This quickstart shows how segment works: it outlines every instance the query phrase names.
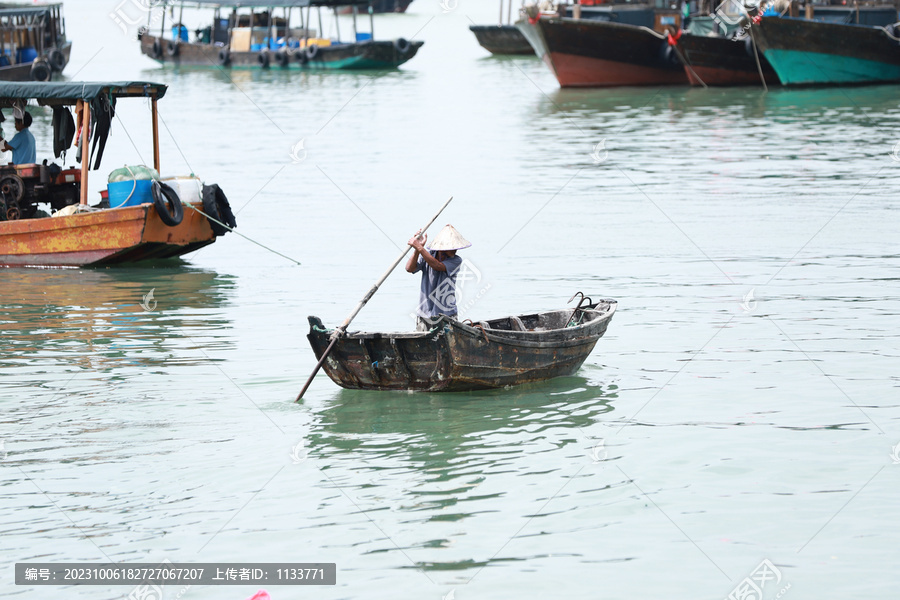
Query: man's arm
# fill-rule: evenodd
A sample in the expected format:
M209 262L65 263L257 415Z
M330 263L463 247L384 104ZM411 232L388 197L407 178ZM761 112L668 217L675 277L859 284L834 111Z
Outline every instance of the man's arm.
M411 256L406 265L407 272L414 273L418 270L418 263L419 251L416 247L417 242L420 247L427 239L427 235L426 235L419 232L408 241L408 245L413 247L414 251Z

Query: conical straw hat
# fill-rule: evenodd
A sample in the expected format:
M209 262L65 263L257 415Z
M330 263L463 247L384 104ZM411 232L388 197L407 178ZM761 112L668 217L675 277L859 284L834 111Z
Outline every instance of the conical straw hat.
M472 244L468 241L451 225L447 224L435 237L428 246L429 250L441 251L458 250L470 247Z

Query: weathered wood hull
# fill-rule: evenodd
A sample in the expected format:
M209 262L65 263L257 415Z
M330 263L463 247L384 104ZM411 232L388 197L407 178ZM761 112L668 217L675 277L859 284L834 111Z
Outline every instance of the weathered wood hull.
M535 51L517 27L512 25L470 25L469 29L473 32L479 44L494 55L534 55Z
M31 69L33 62L19 64L0 67L0 80L5 81L32 81ZM65 65L67 65L70 59L71 49L71 42L66 42L60 46L60 50L64 58Z
M841 84L866 84L900 82L900 44L890 38L882 28L862 25L840 24L793 18L763 17L759 23L751 28L751 33L783 84L787 86Z
M517 317L524 328L535 326L539 329L526 330L498 329L505 324L512 327L516 317L483 323L474 327L443 316L428 332L382 334L378 333L351 333L340 339L323 365L328 376L340 386L349 389L448 392L498 388L571 375L578 370L606 330L616 308L616 301L604 301L580 311L567 310ZM310 331L307 337L318 360L330 342L330 332L317 317L309 317ZM548 330L539 328L541 322L560 322L560 327ZM566 326L573 315L579 325Z
M680 62L665 50L669 45L645 27L596 20L557 18L541 18L532 22L525 18L515 24L556 77L561 87L593 87L679 85L688 84L688 79Z
M206 217L185 206L183 221L173 228L163 223L152 203L133 206L102 210L62 217L51 217L0 222L0 266L26 266L59 267L98 266L174 257L191 252L214 242L215 236ZM204 210L199 202L195 207Z
M750 39L734 41L724 37L699 36L683 33L676 43L690 67L685 66L685 72L691 84L696 86L704 84L711 86L761 85L761 77L753 53L753 48ZM778 85L780 82L777 75L765 57L760 55L760 66L767 85Z
M169 40L161 40L157 51L153 43L161 39L144 33L140 40L142 53L165 65L225 68L257 68L325 70L386 69L398 67L414 57L424 42L411 40L407 46L389 41L369 41L320 47L315 58L307 59L304 50L295 50L288 53L289 60L285 66L277 64L275 51L228 52L228 61L222 61L219 54L223 48L208 44L181 42L175 55L171 54L168 49ZM268 64L261 63L260 55L267 52Z

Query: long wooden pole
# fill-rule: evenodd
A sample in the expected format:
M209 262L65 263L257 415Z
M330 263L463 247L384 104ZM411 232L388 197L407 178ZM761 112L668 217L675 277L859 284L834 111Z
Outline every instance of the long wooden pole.
M91 114L90 101L83 101L83 112L81 146L82 155L81 174L80 205L87 205L88 185L88 175L90 164L90 155L89 134Z
M160 164L159 141L158 113L156 96L154 96L151 101L152 128L153 144L153 152L154 168L159 174Z
M412 248L408 246L361 300L350 314L339 327L332 332L331 341L317 363L314 369L295 400L299 402L311 384L316 375L333 349L336 343L346 332L349 325L388 277L403 260ZM429 222L420 230L424 233L430 227L452 200L452 195Z

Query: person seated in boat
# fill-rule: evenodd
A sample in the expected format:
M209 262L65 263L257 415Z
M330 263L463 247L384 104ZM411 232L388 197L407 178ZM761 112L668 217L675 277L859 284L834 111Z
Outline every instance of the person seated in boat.
M12 151L12 162L15 164L31 164L36 163L36 152L35 139L29 128L32 123L32 118L29 112L24 111L21 117L17 116L15 120L16 135L9 141L0 139L0 150L5 151Z
M457 251L471 246L452 225L448 224L440 231L426 249L427 235L420 231L407 242L415 251L407 262L406 269L409 273L422 272L420 288L420 301L417 310L417 331L426 331L430 329L435 319L443 315L455 318L458 314L456 303L456 279L463 259L457 255Z

